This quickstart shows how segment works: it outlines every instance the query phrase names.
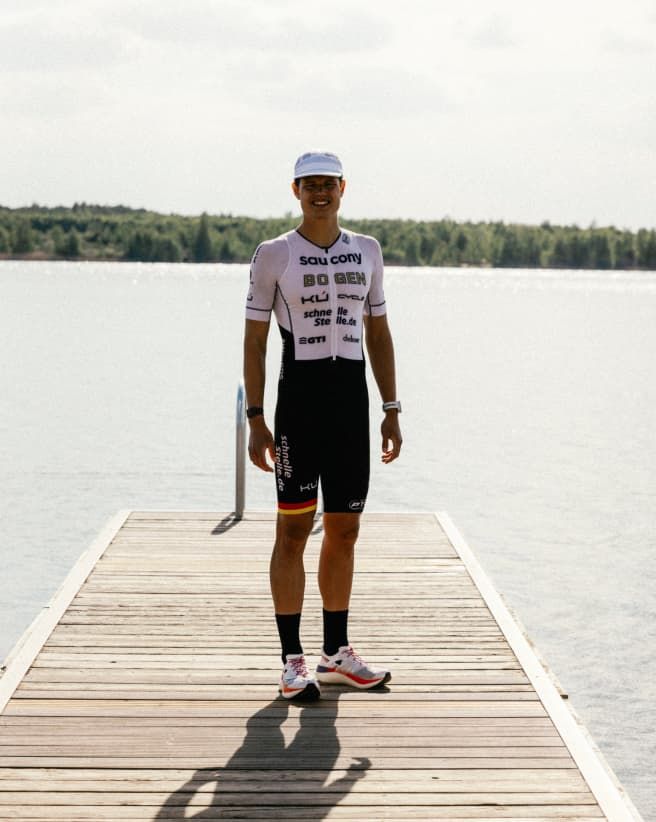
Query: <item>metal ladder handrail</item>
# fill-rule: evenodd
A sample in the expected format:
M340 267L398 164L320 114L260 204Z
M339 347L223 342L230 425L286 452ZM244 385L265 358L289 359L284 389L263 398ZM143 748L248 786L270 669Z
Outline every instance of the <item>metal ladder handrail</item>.
M246 398L244 384L241 380L238 386L236 404L236 443L235 484L235 507L234 515L237 520L242 519L245 505L245 480L246 458Z

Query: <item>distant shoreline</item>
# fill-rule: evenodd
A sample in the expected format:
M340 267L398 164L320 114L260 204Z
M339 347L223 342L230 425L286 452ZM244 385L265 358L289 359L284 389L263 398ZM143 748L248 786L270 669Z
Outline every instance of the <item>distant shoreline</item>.
M223 215L180 216L118 206L100 206L81 203L70 208L33 206L13 209L0 206L0 260L57 261L248 263L255 249L261 242L294 228L299 220L290 214L280 218L261 219ZM345 220L345 228L374 236L380 241L386 264L405 266L599 270L656 270L656 229L622 230L612 227L557 226L546 222L538 226L497 222L458 222L448 219L434 221L388 219Z
M411 266L404 264L386 262L386 266L390 268L394 267L420 270L429 268L434 269L450 269L479 271L482 269L491 272L510 272L515 271L546 272L565 272L613 273L656 274L656 268L626 268L602 269L542 266L495 266L490 264L480 265L466 264L419 265ZM0 264L5 262L66 263L105 263L118 264L127 266L136 262L157 265L178 265L193 266L198 263L191 261L179 261L174 263L158 261L137 261L118 258L82 257L73 258L57 257L46 257L39 255L8 256L0 254ZM204 265L245 266L249 262L236 262L206 261Z

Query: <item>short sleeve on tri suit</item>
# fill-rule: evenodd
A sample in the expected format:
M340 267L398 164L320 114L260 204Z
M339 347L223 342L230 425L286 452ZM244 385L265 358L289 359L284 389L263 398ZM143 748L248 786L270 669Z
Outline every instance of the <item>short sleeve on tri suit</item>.
M386 314L385 298L383 288L383 260L382 251L379 243L374 237L367 237L366 240L370 243L371 249L371 257L373 262L370 287L363 309L364 314L372 316L381 316Z
M246 305L246 318L252 320L269 321L275 299L278 282L287 269L289 262L289 251L288 244L284 238L278 238L259 245L252 258L250 272L250 285Z

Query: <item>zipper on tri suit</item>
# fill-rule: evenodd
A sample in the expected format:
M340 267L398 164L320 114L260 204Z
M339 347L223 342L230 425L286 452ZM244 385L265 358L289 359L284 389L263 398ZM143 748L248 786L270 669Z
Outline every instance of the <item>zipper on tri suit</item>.
M336 287L334 279L334 272L327 265L328 270L329 290L332 322L331 325L331 359L336 362L337 352L337 308ZM327 256L330 249L326 248L325 251Z

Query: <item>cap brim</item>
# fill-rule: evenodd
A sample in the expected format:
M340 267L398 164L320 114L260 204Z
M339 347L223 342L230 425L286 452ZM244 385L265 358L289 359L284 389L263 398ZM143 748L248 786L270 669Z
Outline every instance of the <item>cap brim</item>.
M316 151L311 151L303 154L297 159L294 165L294 178L301 178L311 176L343 177L343 167L339 158L334 154L330 152Z
M302 172L296 174L295 177L299 179L311 176L327 176L334 177L338 178L343 176L342 173L333 169L328 169L317 167L317 168L305 170Z

